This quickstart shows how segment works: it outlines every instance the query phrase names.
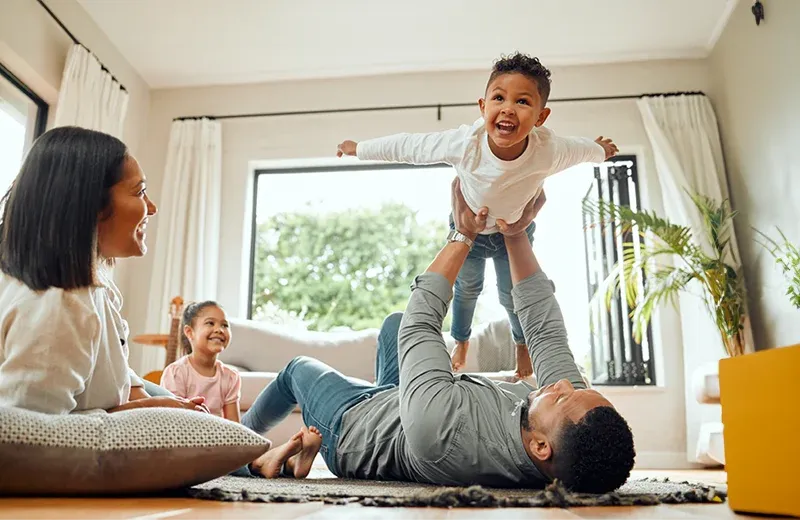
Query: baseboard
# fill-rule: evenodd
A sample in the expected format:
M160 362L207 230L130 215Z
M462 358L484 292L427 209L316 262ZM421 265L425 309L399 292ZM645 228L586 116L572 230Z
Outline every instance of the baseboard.
M700 464L689 462L685 452L647 451L637 452L635 463L635 469L692 469L703 468Z

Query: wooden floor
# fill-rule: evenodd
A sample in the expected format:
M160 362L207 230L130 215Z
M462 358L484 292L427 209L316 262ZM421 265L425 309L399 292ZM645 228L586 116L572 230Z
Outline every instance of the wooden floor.
M230 503L189 499L141 498L109 499L7 498L0 500L0 519L41 519L48 518L71 519L133 519L137 520L222 519L254 519L277 518L310 520L383 519L499 519L503 520L641 518L653 519L692 518L758 518L735 514L724 504L668 505L644 507L597 507L565 509L481 509L375 508L356 505L344 506L325 505L320 503L290 504ZM669 477L673 479L698 481L711 484L726 482L726 474L721 471L636 471L633 477ZM326 471L316 468L312 476L324 477Z

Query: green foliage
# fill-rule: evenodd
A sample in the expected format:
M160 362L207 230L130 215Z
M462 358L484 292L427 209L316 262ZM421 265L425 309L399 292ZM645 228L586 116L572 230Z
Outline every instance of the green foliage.
M783 232L779 229L776 229L780 235L780 242L757 230L756 231L761 237L760 244L771 254L782 271L787 282L786 293L792 303L796 308L800 309L800 249L788 240Z
M730 239L735 212L731 211L727 200L720 203L701 195L692 195L692 199L704 222L702 231L674 224L646 210L636 211L628 207L602 201L586 201L583 207L599 219L599 225L615 224L620 233L632 233L636 239L623 244L622 262L617 264L604 282L597 295L604 292L607 306L618 291L624 293L632 312L635 339L640 342L656 308L666 302L674 303L679 292L688 290L693 285L702 287L706 303L719 329L728 354L733 356L743 352L744 289L737 271L725 261L730 252ZM705 234L711 246L710 255L697 245L694 235L697 230ZM643 245L638 239L639 236L648 238Z
M359 209L327 214L300 212L277 214L258 226L254 278L253 315L257 319L276 307L304 321L311 330L327 331L334 327L347 327L357 330L370 327L379 327L388 313L405 310L414 277L425 270L442 246L447 232L446 217L439 223L419 223L415 212L403 204L387 204L378 209Z

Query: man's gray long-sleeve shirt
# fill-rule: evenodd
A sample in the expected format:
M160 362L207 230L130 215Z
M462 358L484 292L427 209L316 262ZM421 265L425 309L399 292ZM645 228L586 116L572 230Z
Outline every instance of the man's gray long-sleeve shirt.
M533 388L525 382L512 383L496 382L477 375L452 374L450 359L441 332L441 326L452 297L451 283L439 273L424 273L415 279L410 300L401 322L398 339L400 386L377 394L347 411L344 416L337 450L338 476L353 478L414 481L445 485L464 485L479 484L498 487L539 487L547 482L527 455L521 437L521 410ZM552 282L541 271L519 282L511 292L529 349L537 380L542 387L566 377L577 389L585 386L568 345L562 314L554 295Z

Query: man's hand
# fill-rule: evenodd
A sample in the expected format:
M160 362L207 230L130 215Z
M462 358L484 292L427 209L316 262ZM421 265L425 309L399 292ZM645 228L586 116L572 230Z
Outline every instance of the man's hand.
M344 155L352 156L356 156L357 142L350 140L346 140L338 145L337 152L337 157L341 157Z
M605 159L607 160L616 155L619 151L617 146L613 142L610 138L603 138L603 136L600 136L594 141L598 144L604 149L605 153Z
M497 219L497 225L500 233L506 236L513 236L525 232L527 228L536 217L546 201L546 196L543 189L538 197L531 199L526 205L520 218L517 222L510 224L506 223L503 219Z
M532 220L536 218L539 212L546 202L546 194L543 188L541 192L534 202L534 206L533 211Z
M462 194L458 177L456 177L451 184L451 203L454 229L473 240L477 237L478 233L485 229L489 209L485 207L480 208L477 215L468 206ZM429 266L426 272L437 273L443 276L448 280L452 287L465 260L470 250L463 242L448 242L440 251Z
M459 178L457 176L452 183L451 202L455 229L459 232L474 240L480 232L485 229L488 215L488 207L481 207L476 215L466 202L461 191Z

